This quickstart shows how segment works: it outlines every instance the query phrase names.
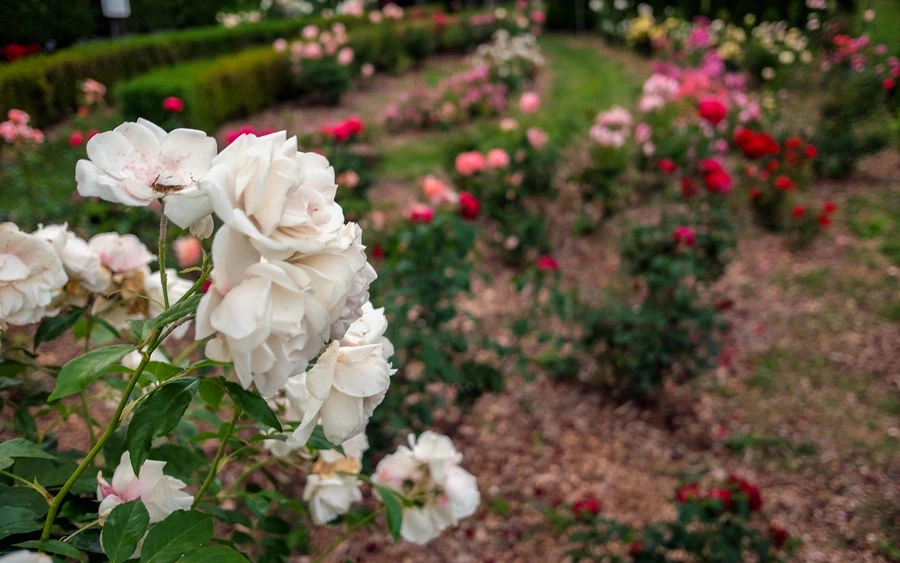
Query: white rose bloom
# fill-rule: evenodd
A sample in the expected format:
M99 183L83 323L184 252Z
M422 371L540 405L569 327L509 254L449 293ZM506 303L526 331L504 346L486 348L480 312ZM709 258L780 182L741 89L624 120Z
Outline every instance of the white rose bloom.
M308 474L302 500L307 501L311 517L316 524L323 525L348 512L352 504L363 500L358 480L355 476L335 474L327 475L313 474Z
M234 362L236 377L246 389L254 382L262 396L270 397L284 385L290 375L305 370L308 361L318 354L328 335L331 320L328 311L310 288L311 280L303 269L283 263L263 263L247 238L227 227L223 227L217 234L213 244L213 283L201 301L196 314L196 338L200 339L215 336L206 346L207 357L216 361Z
M216 153L216 141L201 131L189 129L177 129L167 134L162 129L146 120L124 123L112 131L100 133L87 142L88 159L78 161L76 168L77 191L84 197L98 197L107 201L132 206L148 206L153 200L172 194L188 194L197 188L192 186L206 174ZM169 217L181 226L184 219L180 213ZM172 204L177 208L182 204Z
M243 134L217 156L209 173L200 183L201 188L208 190L213 209L225 224L249 237L254 247L266 258L276 260L288 258L297 252L310 253L320 252L332 243L344 223L343 210L334 200L337 187L333 169L326 158L318 154L298 152L296 137L287 138L285 131L259 137Z
M68 280L61 261L53 245L42 237L21 232L15 224L3 222L0 226L0 325L8 324L21 325L37 322L54 311L50 310L51 304Z
M102 264L114 273L119 274L135 271L141 271L149 275L148 264L157 259L140 240L134 234L120 235L114 232L96 235L88 241L88 248L97 254Z
M361 461L364 453L369 449L369 443L365 433L361 432L341 444L340 444L346 454L342 454L335 450L324 450L319 452L319 458L328 463L335 463L340 460L349 459Z
M163 474L163 469L167 462L148 460L140 467L140 474L136 477L131 464L130 453L126 451L120 458L120 463L115 470L111 484L103 479L102 472L98 474L97 498L100 503L98 511L102 523L115 506L140 498L150 514L150 523L160 522L176 510L189 510L193 502L193 496L183 491L187 485L180 480Z
M424 544L438 536L445 528L458 524L459 520L475 513L480 501L476 478L459 466L462 456L456 450L448 437L425 431L418 441L410 434L410 447L401 446L397 452L386 457L379 463L372 478L374 484L390 487L403 495L408 495L415 491L423 495L417 499L424 501L424 505L404 508L401 536L408 541L418 544Z
M48 556L43 554L30 552L23 550L19 551L13 552L0 557L0 563L53 563L53 560Z
M383 345L342 346L339 342L332 342L307 374L307 385L310 395L301 425L295 430L294 438L305 443L320 417L326 438L334 444L341 443L363 431L374 408L373 401L380 403L390 383L391 365L383 358Z
M135 350L126 355L121 361L121 365L133 370L137 369L142 359L142 355L139 351ZM151 354L150 361L167 363L170 361L160 347L155 349Z
M387 329L388 324L383 308L375 309L370 301L361 306L362 314L350 327L341 340L342 344L356 346L368 344L381 344L383 348L383 357L388 361L394 354L394 345L384 336Z
M160 273L159 270L144 279L144 290L149 300L149 317L156 317L164 311L164 298ZM167 291L170 305L174 304L184 296L193 285L191 281L179 277L175 269L167 269ZM192 324L188 322L181 325L174 330L171 336L177 339L183 338Z
M91 293L101 293L109 287L111 279L109 270L103 267L99 254L90 248L87 242L68 230L67 225L50 225L40 228L35 234L46 238L54 247L61 260L65 271L70 281L74 280L78 281L80 287Z

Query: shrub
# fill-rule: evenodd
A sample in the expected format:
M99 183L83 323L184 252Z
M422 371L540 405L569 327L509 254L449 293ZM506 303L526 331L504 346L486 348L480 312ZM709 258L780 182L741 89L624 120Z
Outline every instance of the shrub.
M90 0L32 0L28 1L4 0L0 5L0 11L8 25L3 25L0 29L0 46L12 43L38 44L43 45L53 42L59 47L65 47L84 37L90 37L95 29L95 10Z
M568 539L571 548L568 554L574 563L588 561L654 563L668 563L676 561L702 561L710 563L741 563L745 561L765 561L776 563L787 560L798 543L785 529L773 524L764 525L759 515L763 499L757 486L736 476L731 476L727 481L705 492L695 483L684 485L675 491L677 518L634 528L602 515L602 506L599 500L587 497L575 502L567 513L555 509L548 513L559 531L570 531Z
M142 36L112 41L100 41L77 46L51 55L27 58L0 68L0 113L4 114L10 109L17 108L27 111L38 126L59 120L75 112L79 104L80 83L87 78L95 79L109 87L157 68L195 59L207 58L238 51L254 45L270 43L277 38L295 34L307 24L324 22L319 18L304 18L295 20L281 20L241 26L230 29L216 26L185 31ZM336 18L328 22L342 21L349 29L368 24L367 20L356 18Z

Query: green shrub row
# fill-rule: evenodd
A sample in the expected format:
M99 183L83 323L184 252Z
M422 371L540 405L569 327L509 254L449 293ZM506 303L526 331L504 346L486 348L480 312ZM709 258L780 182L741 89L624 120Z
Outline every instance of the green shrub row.
M79 45L52 55L26 58L0 68L0 115L4 115L9 109L18 108L28 112L36 125L41 126L60 120L76 111L79 103L80 85L84 79L91 78L99 81L109 87L157 68L202 58L208 58L236 52L261 44L269 44L277 38L295 36L305 25L343 22L349 29L371 25L366 18L337 18L326 20L315 17L248 24L229 29L222 27L209 27L159 34L139 36L120 40L96 42Z
M347 85L342 81L322 81L320 75L337 73L342 67L324 69L305 60L302 74L298 79L292 75L287 56L266 46L247 50L238 54L197 61L156 70L121 84L115 89L115 101L125 119L146 118L161 124L171 123L172 117L162 108L162 101L169 96L180 97L184 103L184 111L177 116L180 124L212 132L224 122L249 115L280 100L311 94L330 102L337 102ZM467 17L460 17L438 31L430 19L396 24L385 23L356 29L350 33L349 45L356 53L354 64L372 63L378 70L401 73L420 60L436 52L457 52L486 41L498 25L469 26Z

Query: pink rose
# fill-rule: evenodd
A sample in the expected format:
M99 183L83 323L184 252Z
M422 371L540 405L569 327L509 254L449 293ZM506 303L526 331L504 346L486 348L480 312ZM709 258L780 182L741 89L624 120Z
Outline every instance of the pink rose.
M288 48L288 42L283 38L277 38L273 43L273 48L276 52L280 53L285 52Z
M524 92L521 97L519 103L520 110L524 113L529 114L536 112L539 109L541 101L540 96L534 92Z
M635 141L639 143L646 143L650 140L652 133L652 129L647 123L641 123L636 126L635 131Z
M458 173L463 176L470 176L483 170L486 165L485 158L480 152L474 151L459 154L456 159L455 166Z
M176 239L173 244L173 248L180 267L185 268L195 265L200 262L202 255L201 243L195 236L183 236Z
M504 168L509 165L510 158L507 152L499 148L491 149L487 154L486 163L488 168Z
M526 136L531 146L537 150L542 150L548 141L548 134L540 129L532 127L527 130Z
M423 181L423 190L426 196L435 204L448 203L455 202L458 198L457 194L441 180L433 176L427 176Z
M338 63L343 66L347 66L353 62L354 58L354 52L352 48L348 47L344 47L338 52L337 59Z
M184 109L184 105L183 101L179 98L174 96L169 96L163 100L162 107L167 111L171 113L181 113Z
M7 115L9 120L13 123L19 125L26 125L30 120L30 116L25 112L21 110L17 109L10 109Z

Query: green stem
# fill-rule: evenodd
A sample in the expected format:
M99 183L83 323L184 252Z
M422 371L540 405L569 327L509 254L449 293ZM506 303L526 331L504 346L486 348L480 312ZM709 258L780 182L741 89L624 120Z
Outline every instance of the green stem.
M89 406L86 395L86 393L83 389L79 394L80 396L83 413L88 429L89 440L92 447L96 442L96 438L94 430L94 421L91 416ZM85 355L90 351L91 334L93 327L93 318L90 313L90 309L92 305L93 297L89 301L84 311L86 328L84 350Z
M49 539L53 523L60 506L68 493L87 468L96 457L118 428L121 421L123 412L130 396L137 384L146 366L149 362L151 354L159 344L159 329L154 329L151 334L150 342L142 357L141 361L128 383L110 423L104 432L85 458L78 466L55 497L49 507L41 538L43 540Z
M221 442L218 450L208 473L200 487L196 495L191 508L196 508L204 494L211 484L215 477L218 471L220 462L224 454L228 441L233 433L236 425L242 413L241 408L235 405L234 413L231 421Z
M229 493L238 487L253 473L259 470L264 466L278 458L271 456L259 460L243 471L235 481L231 483L225 493Z
M160 277L163 296L164 306L167 310L170 307L167 286L166 255L167 233L167 218L165 214L165 202L160 200L161 207L160 212L160 224L158 248L158 257Z
M84 416L88 429L89 439L92 446L96 443L96 439L93 426L94 426L94 422L91 416L85 390L79 393Z
M372 521L382 509L379 508L349 527L320 553L314 560L313 563L321 563L327 555L328 555L349 537L354 532L362 526L366 525Z
M189 357L195 350L205 343L205 340L196 340L189 345L172 360L172 364L177 366L183 361Z
M32 489L38 492L49 504L53 497L42 487L36 483L32 483L25 479L19 476L4 470L0 470L0 475L8 477L18 482L24 486Z

